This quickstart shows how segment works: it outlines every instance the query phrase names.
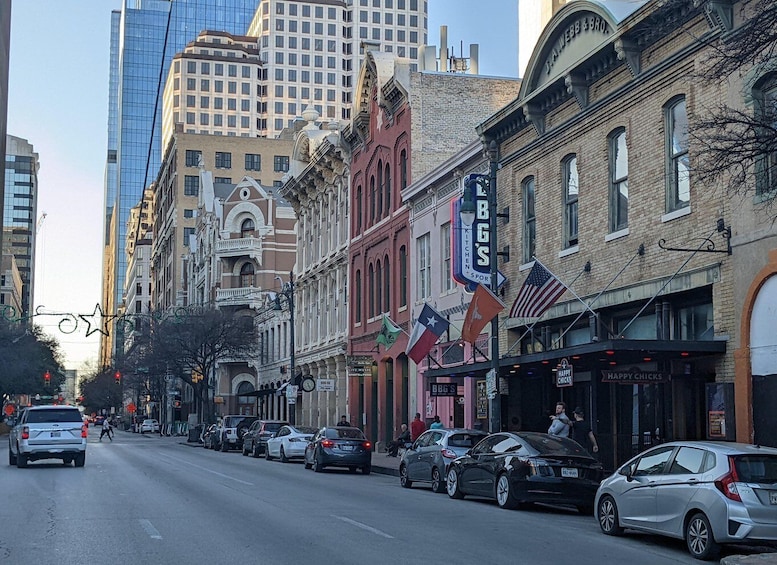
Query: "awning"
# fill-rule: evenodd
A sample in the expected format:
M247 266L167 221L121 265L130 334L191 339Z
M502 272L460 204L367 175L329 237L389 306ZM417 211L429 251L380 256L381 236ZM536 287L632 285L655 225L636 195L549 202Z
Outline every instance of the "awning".
M499 366L504 368L520 364L522 368L535 365L557 364L562 358L566 358L577 366L602 362L617 361L619 365L641 363L647 357L656 360L677 360L725 354L727 341L723 340L697 341L616 339L594 342L540 352L502 358ZM435 367L424 372L426 377L481 376L491 369L490 360L476 363L439 368Z
M241 394L239 396L249 396L247 397L256 396L254 397L268 396L274 394L278 389L263 389Z

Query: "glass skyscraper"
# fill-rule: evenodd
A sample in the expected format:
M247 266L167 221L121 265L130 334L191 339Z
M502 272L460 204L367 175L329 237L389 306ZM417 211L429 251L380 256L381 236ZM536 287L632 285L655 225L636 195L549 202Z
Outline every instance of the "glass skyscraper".
M172 57L194 39L202 29L245 35L260 0L124 0L122 10L112 12L111 23L108 140L105 179L105 248L103 276L103 295L107 313L115 313L122 300L126 273L125 238L127 221L132 207L139 203L144 189L155 180L161 160L162 93Z

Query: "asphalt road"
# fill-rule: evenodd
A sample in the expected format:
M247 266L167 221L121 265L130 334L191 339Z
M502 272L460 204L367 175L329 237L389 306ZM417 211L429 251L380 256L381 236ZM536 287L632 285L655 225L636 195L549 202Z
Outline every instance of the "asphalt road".
M595 519L564 508L539 507L524 511L504 511L493 502L472 499L454 500L423 487L402 489L396 477L374 474L366 476L333 469L317 475L299 463L285 464L182 445L182 439L117 432L115 441L99 443L91 428L85 468L64 467L54 460L31 463L26 470L9 466L4 442L0 459L0 564L141 564L355 564L552 564L599 565L606 564L651 565L699 563L688 555L682 542L635 534L618 538L601 535Z

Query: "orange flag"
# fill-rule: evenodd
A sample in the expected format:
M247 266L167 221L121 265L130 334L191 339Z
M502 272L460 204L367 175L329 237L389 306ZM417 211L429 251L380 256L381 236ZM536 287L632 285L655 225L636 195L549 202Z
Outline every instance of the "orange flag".
M479 284L474 294L463 322L461 339L470 343L474 343L482 330L495 316L505 308L505 304L488 288L481 284Z

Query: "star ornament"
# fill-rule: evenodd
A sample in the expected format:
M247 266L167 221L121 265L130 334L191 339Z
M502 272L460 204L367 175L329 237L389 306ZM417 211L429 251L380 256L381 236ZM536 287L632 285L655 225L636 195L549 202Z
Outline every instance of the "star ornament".
M79 314L79 318L87 324L86 337L90 337L93 333L98 332L107 337L109 336L109 323L116 316L112 315L107 315L103 312L99 303L97 303L92 314L87 315L83 314Z
M434 328L437 323L438 319L437 321L436 317L432 316L427 318L427 322L426 325L431 328Z

